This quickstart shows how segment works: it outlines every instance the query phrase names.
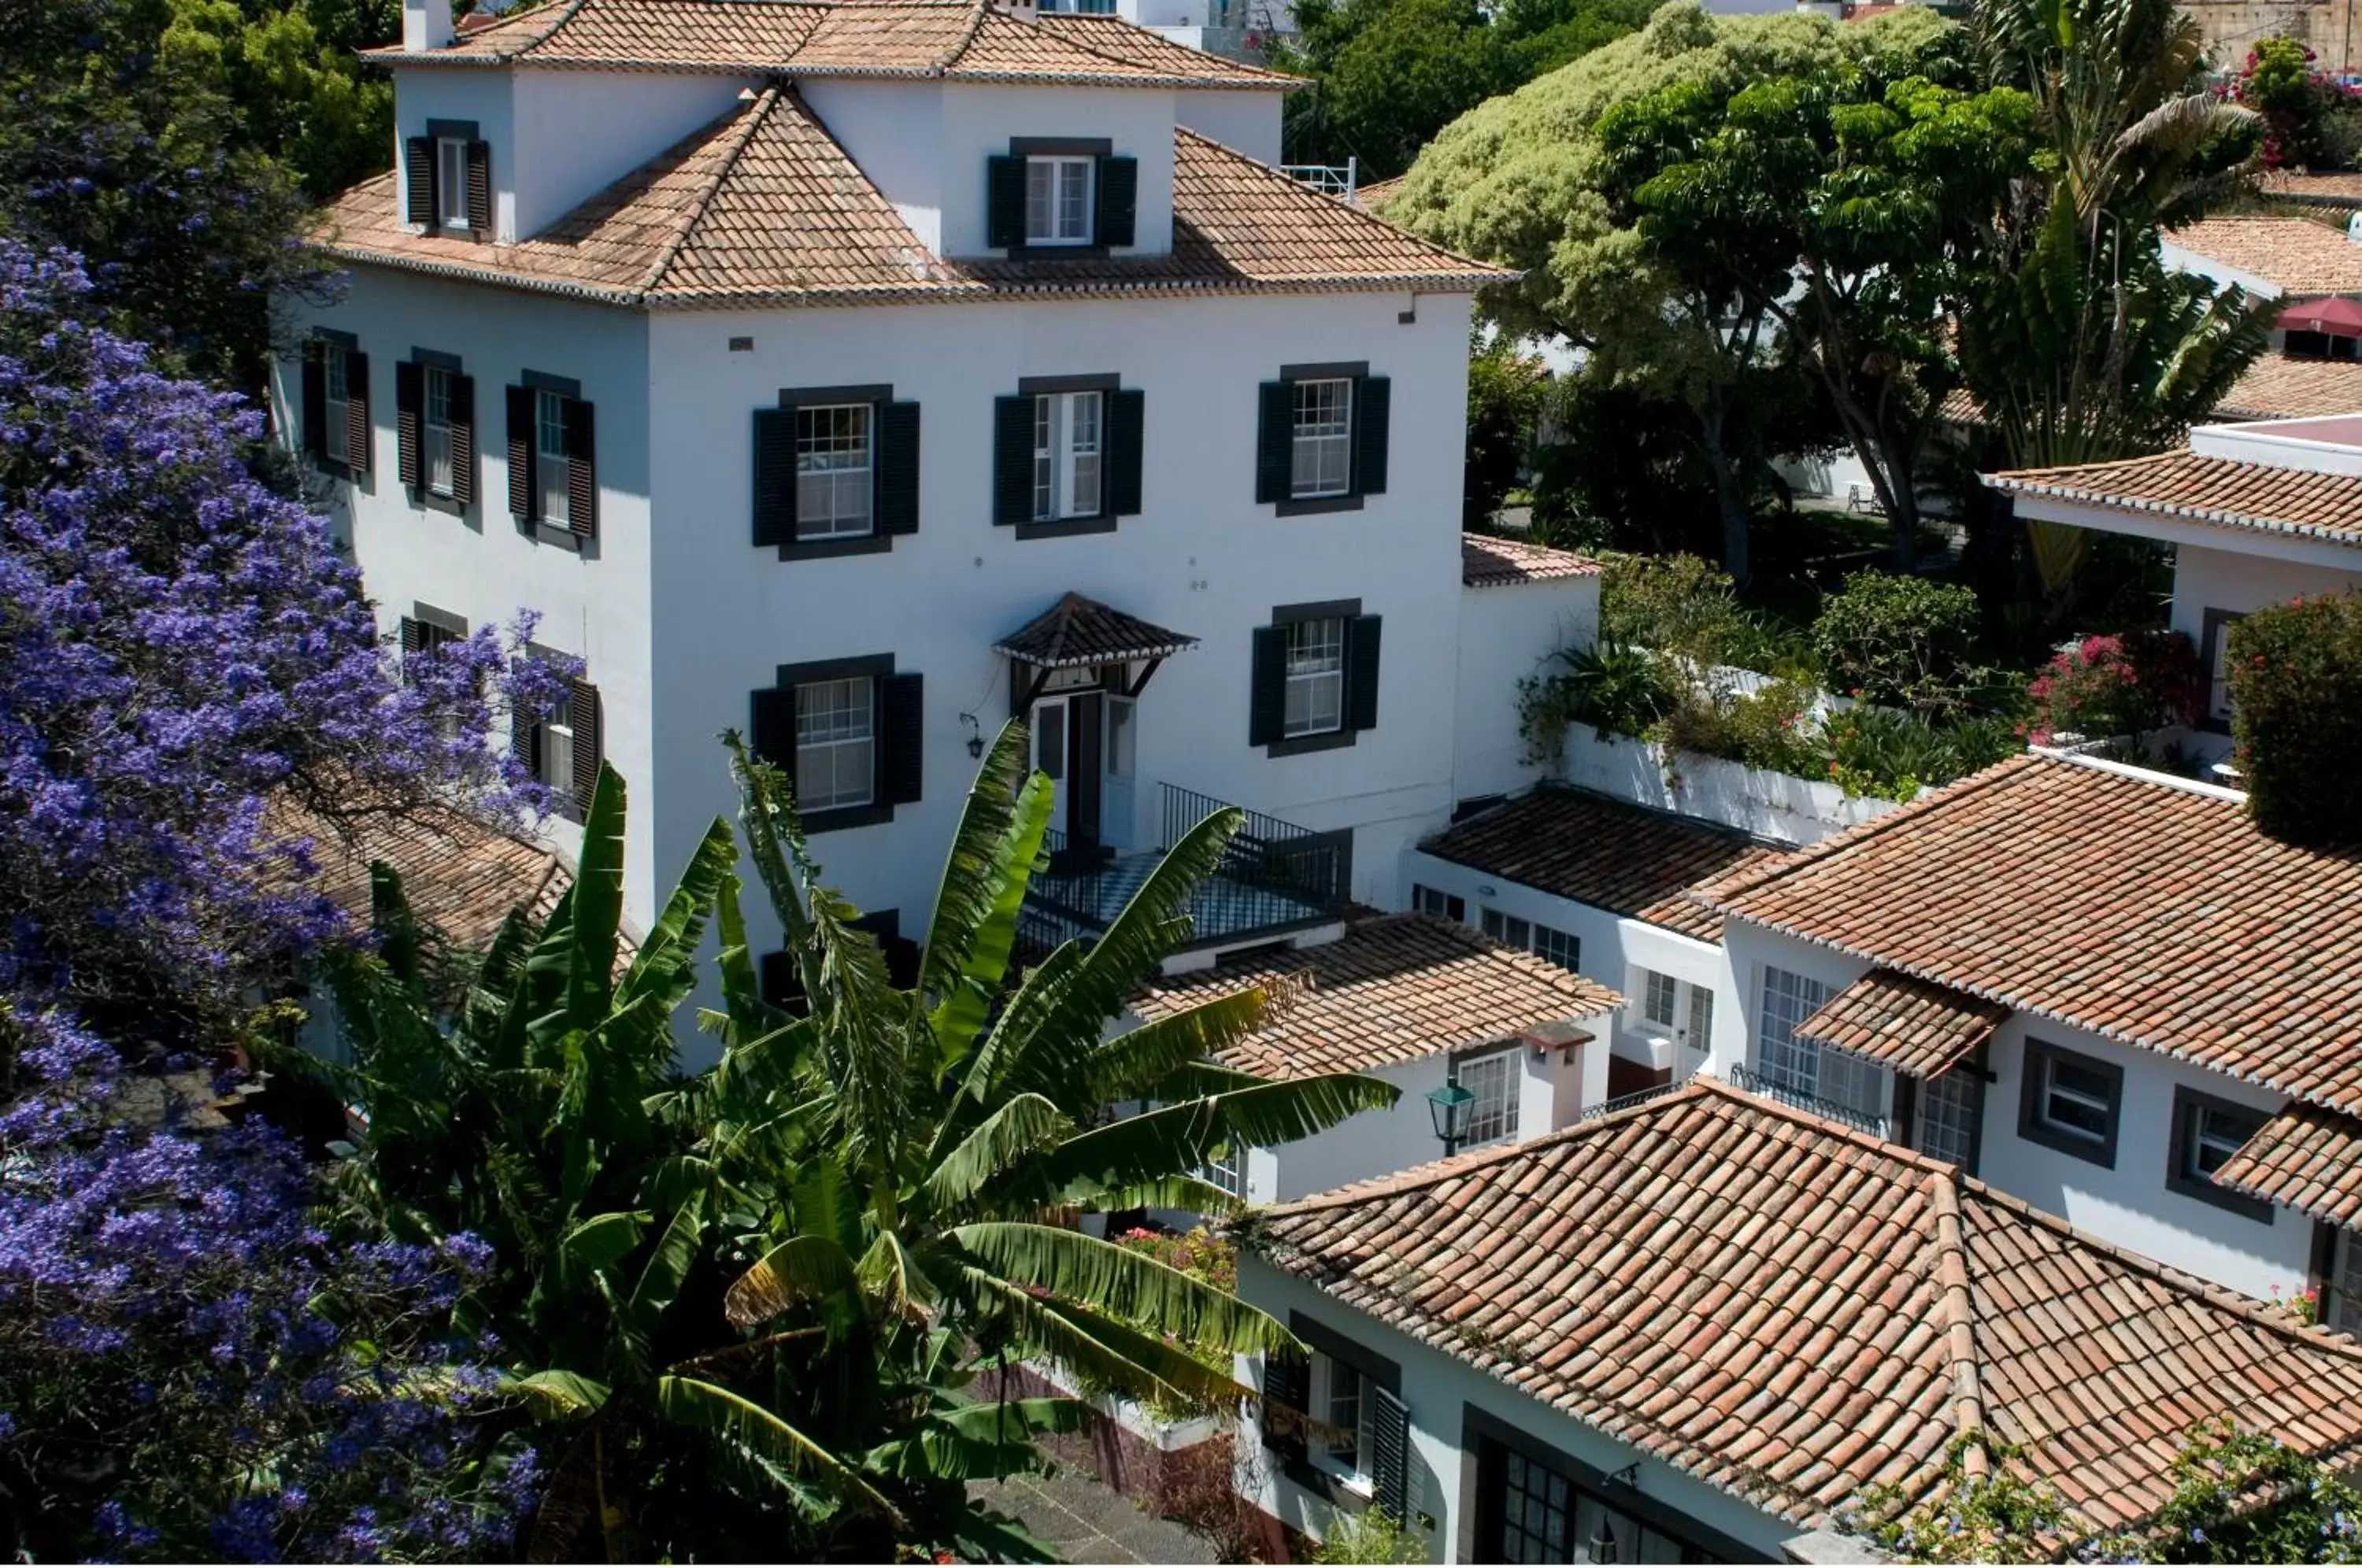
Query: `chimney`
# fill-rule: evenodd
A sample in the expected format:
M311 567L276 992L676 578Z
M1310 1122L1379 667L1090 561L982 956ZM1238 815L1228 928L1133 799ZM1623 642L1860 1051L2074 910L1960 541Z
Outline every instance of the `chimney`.
M403 0L403 45L404 50L414 52L446 48L453 41L454 30L450 0Z

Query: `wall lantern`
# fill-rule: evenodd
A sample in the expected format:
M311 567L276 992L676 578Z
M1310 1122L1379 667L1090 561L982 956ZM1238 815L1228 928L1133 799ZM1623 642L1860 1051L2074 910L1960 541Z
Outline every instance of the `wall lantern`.
M972 759L980 759L986 747L980 733L980 725L977 716L971 712L963 712L958 715L969 731L966 745L966 750Z
M1435 1133L1443 1142L1446 1157L1453 1154L1463 1132L1468 1109L1476 1098L1473 1093L1459 1084L1455 1078L1448 1078L1444 1086L1428 1094Z

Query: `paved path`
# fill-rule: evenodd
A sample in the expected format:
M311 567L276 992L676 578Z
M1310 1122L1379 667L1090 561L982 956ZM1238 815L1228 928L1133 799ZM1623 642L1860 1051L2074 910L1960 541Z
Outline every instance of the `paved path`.
M1062 1560L1075 1563L1166 1563L1211 1564L1220 1561L1209 1542L1180 1525L1154 1517L1088 1474L1070 1469L1055 1476L1013 1476L1001 1481L970 1483L971 1495L990 1507L1019 1518Z

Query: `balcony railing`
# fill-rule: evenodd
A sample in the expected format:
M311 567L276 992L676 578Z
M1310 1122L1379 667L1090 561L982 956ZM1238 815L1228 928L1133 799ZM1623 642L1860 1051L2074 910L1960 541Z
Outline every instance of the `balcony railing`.
M1888 1119L1864 1112L1854 1108L1798 1091L1745 1066L1734 1065L1726 1069L1728 1080L1736 1087L1849 1127L1883 1141L1890 1136Z
M1358 158L1350 158L1345 165L1285 164L1279 166L1282 172L1312 189L1341 200L1352 201L1358 188Z

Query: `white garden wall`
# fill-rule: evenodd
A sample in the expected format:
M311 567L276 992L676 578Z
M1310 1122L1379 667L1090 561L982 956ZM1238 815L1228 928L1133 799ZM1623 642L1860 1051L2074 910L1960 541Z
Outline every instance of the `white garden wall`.
M1739 763L1687 752L1672 753L1657 743L1609 735L1580 722L1569 725L1561 765L1565 781L1643 805L1711 821L1774 841L1804 845L1895 809L1896 801L1850 795L1833 783L1750 768Z

